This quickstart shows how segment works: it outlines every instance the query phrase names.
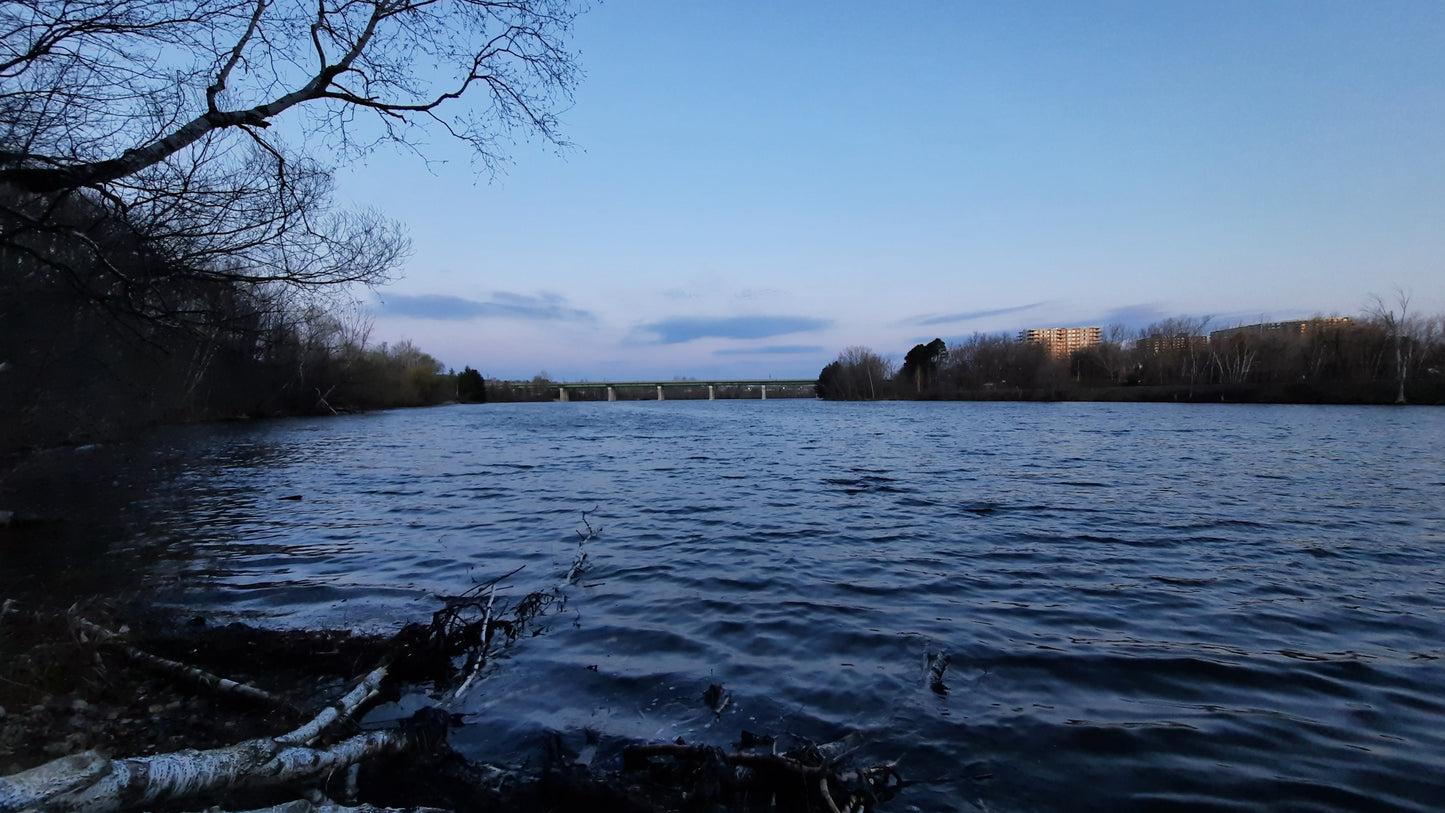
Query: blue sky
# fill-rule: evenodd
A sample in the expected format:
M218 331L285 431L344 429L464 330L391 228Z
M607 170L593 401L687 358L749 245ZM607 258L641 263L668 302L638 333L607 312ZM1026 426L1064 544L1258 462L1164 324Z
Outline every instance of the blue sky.
M435 160L430 169L414 156L376 154L338 177L341 197L404 221L416 248L398 281L376 292L374 341L410 339L451 367L469 365L498 378L529 378L541 370L564 380L737 376L810 377L849 344L900 357L915 342L1019 328L1124 322L1137 327L1168 316L1213 316L1211 326L1321 314L1357 315L1374 295L1407 289L1419 310L1445 313L1445 4L1437 2L1152 2L1028 3L681 2L613 0L580 17L573 42L586 76L562 119L570 150L539 143L516 144L502 176L477 176L464 149L437 136L422 149Z

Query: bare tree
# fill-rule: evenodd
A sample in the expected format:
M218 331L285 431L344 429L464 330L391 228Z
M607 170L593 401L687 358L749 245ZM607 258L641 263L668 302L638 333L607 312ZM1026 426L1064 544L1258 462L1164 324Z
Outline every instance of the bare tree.
M242 157L212 153L216 139L208 138L185 156L144 169L129 178L107 185L103 195L90 190L46 194L15 192L0 195L0 249L12 260L10 284L21 284L21 274L33 275L28 287L50 283L66 285L107 310L169 323L213 322L217 313L207 296L238 284L252 287L277 285L314 291L354 282L382 283L410 248L400 225L370 211L336 211L330 207L331 177L326 171L299 161L285 170L266 150L242 150Z
M20 0L6 3L0 20L5 32L0 58L0 108L4 114L0 179L35 193L110 183L164 161L215 132L230 131L270 148L260 132L283 113L306 104L309 138L319 136L330 147L356 151L386 140L410 147L416 126L433 124L471 145L489 166L498 160L497 141L521 128L558 142L554 104L568 94L578 71L561 43L576 13L562 0L286 0ZM373 130L362 126L361 115L370 114ZM461 103L480 94L480 105Z
M891 363L865 346L851 346L844 349L839 356L839 361L852 371L852 375L856 383L856 389L861 396L869 400L874 400L880 395L879 390L883 383L893 377L894 369Z
M845 400L875 400L888 394L885 386L895 373L891 363L867 347L851 346L842 351L835 361L825 366L816 385L818 395L823 398Z
M1120 323L1113 323L1105 327L1103 340L1096 350L1101 362L1114 384L1122 384L1126 380L1130 366L1130 357L1126 347L1131 341L1131 332L1127 325Z
M1372 295L1373 305L1369 310L1370 315L1381 324L1393 345L1395 360L1395 375L1397 387L1396 404L1407 404L1405 389L1408 372L1414 349L1414 325L1409 315L1410 295L1397 287L1393 307L1385 302L1380 295Z
M1199 375L1205 370L1202 356L1206 342L1204 331L1212 317L1208 316L1192 317L1173 317L1151 324L1141 332L1140 343L1145 356L1151 357L1161 384L1170 381L1187 381L1191 398Z
M395 226L372 213L331 213L329 161L347 161L385 143L418 153L428 130L462 140L486 170L495 170L506 142L534 135L561 145L555 110L568 99L578 71L563 43L577 11L565 0L9 0L0 4L0 188L6 212L6 242L46 259L36 247L57 224L49 216L65 197L82 191L90 205L121 217L174 253L177 266L221 275L306 286L381 281L407 249ZM285 129L315 153L298 153L278 131Z

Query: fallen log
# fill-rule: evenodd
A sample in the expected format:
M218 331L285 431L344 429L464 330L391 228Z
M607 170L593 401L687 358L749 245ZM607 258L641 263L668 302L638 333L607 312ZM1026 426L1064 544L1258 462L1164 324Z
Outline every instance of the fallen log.
M265 704L275 708L295 710L287 701L271 693L253 686L222 677L190 665L157 656L128 644L120 634L80 617L72 615L72 625L77 631L89 635L97 642L114 648L127 658L155 671L182 679L199 685L215 693L232 695Z
M0 779L0 813L31 811L38 813L104 813L148 806L179 799L214 796L219 793L310 782L363 759L402 752L429 738L408 728L364 733L324 748L285 745L278 739L254 739L224 748L201 751L185 751L139 758L107 759L93 751L67 757ZM424 721L422 725L435 725L435 721Z
M0 813L37 812L107 813L179 799L312 781L369 758L393 754L419 747L428 751L444 741L449 718L434 709L421 709L400 729L368 732L322 748L313 745L326 731L358 711L377 696L388 669L382 665L367 675L347 694L296 729L276 737L251 739L228 747L200 751L190 750L151 756L110 760L93 751L62 758L0 779Z
M212 811L208 813L449 813L443 809L428 807L394 808L390 807L380 807L368 804L350 806L324 802L319 804L304 799L273 806L242 811Z
M0 778L0 813L112 813L186 799L213 800L234 792L313 782L372 758L408 752L429 752L444 744L451 716L436 708L421 709L399 729L371 731L325 745L317 744L343 722L353 718L381 695L393 658L416 661L405 666L426 671L441 666L449 680L457 675L450 659L465 654L467 664L446 704L453 705L474 685L487 661L495 633L501 630L509 643L553 602L550 594L532 593L517 603L510 620L497 618L496 587L505 576L468 591L434 614L430 627L397 634L389 656L346 693L300 726L279 736L255 738L209 750L186 750L149 756L110 759L90 750ZM162 658L130 645L116 632L78 616L72 609L68 620L78 636L119 650L130 660L217 691L285 707L290 705L267 692L183 663Z

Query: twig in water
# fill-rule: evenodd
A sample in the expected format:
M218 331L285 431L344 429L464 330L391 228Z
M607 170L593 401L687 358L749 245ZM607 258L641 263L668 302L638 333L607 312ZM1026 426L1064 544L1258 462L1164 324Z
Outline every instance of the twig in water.
M584 535L580 530L576 531L583 542L596 538L603 529L599 527L594 529L589 523L587 518L589 513L596 513L600 506L600 504L589 511L582 511L582 520L588 532Z

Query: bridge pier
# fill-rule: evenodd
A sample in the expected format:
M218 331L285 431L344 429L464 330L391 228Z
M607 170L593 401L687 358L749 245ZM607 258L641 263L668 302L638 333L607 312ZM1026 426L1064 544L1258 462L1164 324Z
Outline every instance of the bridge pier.
M708 400L715 400L715 386L709 383L708 388Z
M761 400L767 400L767 384L760 384L761 396Z
M665 400L664 398L663 387L660 383L656 386L657 394L657 401L661 401Z
M615 402L617 399L616 395L615 388L609 385L606 390L607 401L611 402Z
M566 387L559 387L559 401L566 404L569 400L568 392Z

